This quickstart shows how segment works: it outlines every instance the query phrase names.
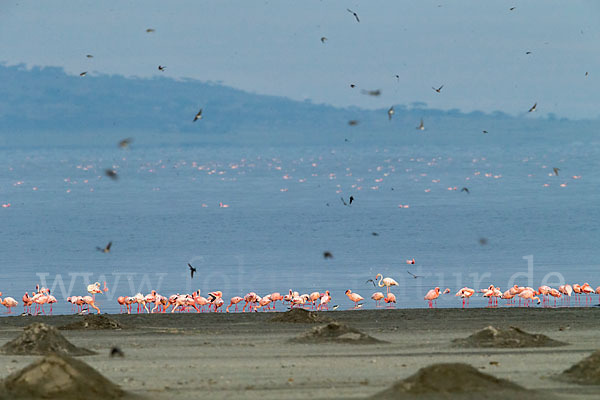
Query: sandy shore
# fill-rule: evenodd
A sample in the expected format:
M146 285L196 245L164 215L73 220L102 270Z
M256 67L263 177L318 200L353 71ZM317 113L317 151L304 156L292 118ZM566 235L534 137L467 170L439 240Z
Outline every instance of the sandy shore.
M125 390L158 399L188 399L192 396L208 396L212 399L242 398L247 399L310 399L360 398L372 395L395 382L412 374L422 367L438 362L465 362L485 372L540 391L574 399L596 399L599 387L561 383L552 377L599 348L600 307L559 309L520 308L480 309L434 309L335 311L322 314L389 343L364 345L346 344L291 344L288 340L311 328L316 324L272 323L273 313L109 315L126 327L121 330L87 331L61 331L73 344L97 351L99 355L79 357ZM458 349L451 346L452 339L466 336L488 325L500 327L516 326L532 333L542 333L554 339L570 343L565 347L517 349ZM0 346L17 336L25 326L35 321L60 326L78 320L80 316L0 317ZM38 357L0 355L0 378L22 368ZM108 355L111 347L117 345L124 351L126 357L111 359Z

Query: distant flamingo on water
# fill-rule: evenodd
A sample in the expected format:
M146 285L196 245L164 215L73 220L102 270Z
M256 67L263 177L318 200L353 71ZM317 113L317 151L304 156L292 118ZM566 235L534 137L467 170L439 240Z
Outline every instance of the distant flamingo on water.
M351 301L355 303L354 309L358 308L358 303L364 299L363 297L356 293L353 293L349 288L345 293Z
M440 294L440 289L441 288L437 287L436 288L429 290L425 296L424 299L428 301L429 308L433 308L434 302L435 301L437 306L436 301ZM449 289L445 289L447 290L444 290L444 294L449 292Z
M396 296L392 293L390 291L384 299L384 301L387 305L388 303L388 308L393 308L395 303L396 303Z
M372 294L371 298L375 301L376 305L376 307L380 307L380 303L385 297L382 292L376 292Z
M239 296L236 296L231 298L230 303L226 308L226 312L228 313L229 312L229 308L233 305L235 305L235 307L234 311L237 311L238 309L238 303L239 303L244 300L243 298Z
M16 307L18 304L18 303L14 298L10 297L5 297L3 301L0 297L0 303L8 309L7 313L9 314L11 313L11 309L12 307Z
M388 277L384 279L382 274L378 273L375 278L376 280L380 279L377 283L378 287L386 287L387 293L391 292L390 291L390 287L393 286L398 286L398 283L393 279Z
M462 298L462 307L464 308L466 303L467 307L468 307L470 298L475 292L475 290L467 287L463 287L454 295Z

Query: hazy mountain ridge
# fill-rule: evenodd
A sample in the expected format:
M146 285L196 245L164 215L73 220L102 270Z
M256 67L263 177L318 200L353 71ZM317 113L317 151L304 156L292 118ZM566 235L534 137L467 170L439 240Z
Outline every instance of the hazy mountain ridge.
M417 144L429 141L456 143L485 140L502 142L511 139L524 139L516 133L526 131L528 139L545 138L579 140L572 136L575 131L584 141L593 137L599 121L576 121L510 116L498 111L488 114L482 112L462 113L457 110L446 111L422 108L423 104L413 103L411 108L396 104L392 122L388 120L387 109L367 110L356 108L337 108L333 106L296 101L281 97L254 94L213 83L207 83L186 79L179 80L163 77L150 79L128 78L122 76L89 74L84 77L68 75L60 68L51 67L27 69L23 66L0 66L0 134L6 143L8 134L14 139L22 133L20 141L36 140L34 134L53 134L46 142L55 140L59 143L77 141L78 137L100 134L104 135L143 134L150 136L172 134L180 141L239 144L262 143L270 144L285 143L318 144L337 143L347 138L355 142L370 142L377 140ZM204 111L202 120L193 123L192 119L201 106ZM420 132L415 129L422 117L425 121L426 131ZM348 120L359 120L358 126L348 126Z

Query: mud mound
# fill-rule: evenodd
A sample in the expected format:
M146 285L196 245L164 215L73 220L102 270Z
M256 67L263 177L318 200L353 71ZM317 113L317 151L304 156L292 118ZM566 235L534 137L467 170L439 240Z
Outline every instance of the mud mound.
M298 323L320 323L332 321L329 318L321 316L316 312L314 312L299 308L294 308L289 311L282 313L280 313L272 318L270 321L273 322Z
M489 326L465 338L452 340L455 347L486 348L512 348L535 347L555 347L567 345L567 343L554 340L542 334L530 334L516 327L510 327L507 329L498 329L491 326Z
M72 323L59 327L60 330L106 330L123 329L123 326L116 321L112 319L107 316L100 314L94 315L85 315L82 320L76 321Z
M0 398L13 399L83 399L119 399L124 397L125 392L85 363L65 355L52 354L36 361L21 370L10 375L2 382Z
M593 353L588 357L575 364L560 374L558 378L565 380L581 384L600 385L600 350Z
M82 348L77 347L70 343L55 327L40 323L34 323L24 328L23 334L2 346L0 349L0 353L10 355L45 355L55 353L63 354L73 356L79 356L96 354L95 352Z
M389 388L371 397L373 399L480 399L492 393L495 399L500 395L512 395L516 398L543 399L537 392L528 390L512 382L482 373L470 365L459 363L448 363L446 364L435 364L421 369L411 376L398 382Z
M292 342L299 343L337 343L364 344L385 343L349 326L335 322L332 322L327 325L316 327L306 332L295 338L291 339Z

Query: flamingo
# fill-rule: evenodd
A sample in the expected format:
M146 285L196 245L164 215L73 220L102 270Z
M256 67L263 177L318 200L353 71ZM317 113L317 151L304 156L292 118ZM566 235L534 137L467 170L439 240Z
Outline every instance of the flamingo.
M10 314L11 312L11 308L13 307L15 307L19 304L18 303L14 298L10 297L5 297L3 301L0 297L0 304L8 308L7 314Z
M376 303L376 307L380 307L380 301L385 298L385 297L382 292L374 292L371 297Z
M389 304L389 307L393 307L396 302L396 296L392 293L391 292L387 294L388 295L384 298L384 302L387 304Z
M313 292L309 295L309 299L312 304L311 308L313 309L316 308L316 302L320 300L321 296L320 292Z
M542 295L543 303L544 304L546 304L548 302L550 294L551 289L550 287L546 285L543 285L539 287L537 293L541 295Z
M196 291L198 292L194 292L193 297L194 295L194 299L197 305L200 306L200 310L203 310L206 305L210 305L210 303L205 297L201 296L200 295L200 290Z
M258 300L258 296L257 294L253 292L250 292L244 296L244 299L245 303L242 309L242 312L245 312L245 309L248 304L253 304L257 302ZM249 307L249 308L251 312L252 306Z
M100 283L98 282L93 283L95 284L91 284L87 286L87 292L93 295L94 300L95 302L95 294L98 293L102 293L102 291L100 288Z
M588 302L591 302L591 294L595 294L595 292L593 288L586 282L581 286L581 290L583 294L584 293L586 297L586 304L587 306Z
M120 313L122 313L122 308L125 303L126 297L122 296L119 296L117 299L118 304L119 302L120 308Z
M465 302L468 308L468 306L470 297L475 293L475 290L467 287L463 287L454 295L462 298L462 307L465 308Z
M425 296L424 299L428 301L429 307L429 308L433 308L433 302L436 301L440 294L440 289L441 288L437 287L436 288L429 290Z
M228 313L229 312L229 308L233 305L235 305L235 307L234 311L237 311L238 309L238 303L239 303L243 300L245 300L241 297L237 296L231 298L230 303L226 308L226 312Z
M29 313L31 313L31 306L33 303L33 302L29 296L28 292L25 292L25 293L22 298L23 303L24 307L24 312ZM0 297L2 295L1 291L0 293Z
M541 304L541 300L537 296L533 296L537 293L531 289L527 289L523 291L517 295L525 300L525 306L529 306L531 301L533 300L537 300L537 304Z
M353 293L349 288L345 293L352 302L354 302L355 306L354 307L355 309L358 308L358 303L364 299L363 297L356 293Z
M92 296L83 296L82 299L83 302L88 305L88 312L90 306L96 310L98 314L100 314L100 310L95 304L95 302Z
M50 314L52 314L52 305L57 302L57 300L53 295L49 294L47 296L47 304L50 304Z
M549 293L553 298L554 296L554 305L556 308L556 299L561 297L562 295L562 293L556 289L552 288L551 288Z
M398 283L393 279L388 277L384 279L382 274L378 273L375 279L380 279L377 283L378 287L382 287L386 286L387 292L388 294L390 291L390 287L393 286L398 286Z
M325 290L327 291L322 295L320 299L320 303L318 307L321 311L325 306L329 311L328 304L331 300L331 298L329 290Z

